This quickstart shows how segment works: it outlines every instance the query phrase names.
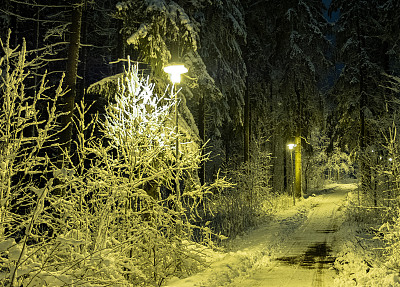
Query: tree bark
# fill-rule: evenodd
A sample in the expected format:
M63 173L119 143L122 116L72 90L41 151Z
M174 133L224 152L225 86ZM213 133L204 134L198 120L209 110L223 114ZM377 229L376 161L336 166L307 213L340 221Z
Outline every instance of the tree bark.
M78 95L82 97L84 97L85 92L87 85L87 79L88 47L82 47L81 50L81 58L80 71L82 78L80 82ZM81 29L81 41L85 44L89 43L88 42L88 15L87 6L86 0L82 0L85 1L85 6L82 12Z
M65 78L65 86L69 89L62 100L62 111L66 114L61 117L61 126L63 130L60 134L59 142L63 152L68 152L71 144L72 128L72 117L74 109L76 93L77 71L78 67L81 27L83 3L83 0L73 0L72 3L73 7L71 20L69 44Z
M360 15L358 15L357 24L357 29L359 61L359 89L360 105L359 109L360 125L360 135L359 140L360 156L361 182L362 191L366 192L370 189L371 181L371 176L370 167L366 158L365 154L367 143L366 129L365 118L365 109L367 105L367 95L364 89L365 87L365 74L363 66L362 53L365 48L365 38L363 35L360 23Z
M250 150L249 146L250 144L250 106L249 85L249 77L247 74L246 81L245 99L244 112L244 162L248 162L249 160L250 154L249 156Z
M203 157L205 153L205 149L204 145L206 141L205 136L206 138L205 127L205 104L204 95L201 95L200 100L199 98L198 117L198 123L199 135L202 141L203 148L201 151ZM201 184L204 185L205 183L205 161L202 161L201 164L199 172L199 176Z
M19 35L19 29L20 23L17 16L15 16L19 14L19 4L15 3L12 5L10 0L7 0L4 6L4 4L3 4L6 11L9 11L15 15L9 15L10 18L9 27L12 31L10 42L14 47L18 47ZM8 35L8 29L4 29L4 35Z
M249 57L249 44L250 43L246 42L244 48L244 60L247 72L246 79L245 88L244 103L245 101L244 110L244 123L243 121L244 127L244 141L243 146L244 150L243 151L244 161L245 163L249 161L250 157L250 106L249 83L250 70ZM249 27L249 16L246 12L244 19L247 27Z
M290 190L288 188L288 178L287 173L288 175L287 168L288 170L287 159L287 151L286 147L283 151L283 187L284 191L290 194ZM290 163L289 165L289 169L291 167Z
M124 69L124 64L122 60L123 59L125 58L125 39L121 31L121 30L123 27L123 21L118 19L117 20L117 28L118 32L117 36L116 55L117 60L119 60L119 61L116 66L116 73L123 73Z

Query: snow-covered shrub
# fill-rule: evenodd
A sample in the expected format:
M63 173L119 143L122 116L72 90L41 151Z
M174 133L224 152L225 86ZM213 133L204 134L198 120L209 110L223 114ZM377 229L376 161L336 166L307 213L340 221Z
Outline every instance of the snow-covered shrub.
M27 61L25 41L19 49L10 47L9 38L4 42L0 40L3 55L0 59L0 271L0 282L12 286L20 286L27 274L34 274L43 267L44 261L34 259L45 249L47 244L46 240L63 227L54 225L54 216L52 207L47 199L54 190L53 180L48 178L52 169L50 157L47 152L54 144L57 134L57 122L56 103L59 97L63 96L62 81L52 91L48 86L44 75L35 93L25 88L25 82L30 74L28 70L29 66L34 64L35 60Z
M201 157L199 147L181 125L179 135L176 134L173 108L176 104L174 95L166 95L159 97L153 93L154 85L147 79L140 77L137 66L129 66L123 77L119 79L118 90L99 125L105 139L90 139L84 144L80 144L82 152L90 162L90 166L78 180L79 192L83 196L85 204L83 220L84 234L90 234L90 240L84 250L92 250L89 254L90 260L82 263L78 271L88 273L104 285L112 278L119 279L121 284L146 285L159 285L169 276L186 276L202 261L198 250L190 241L193 228L200 229L190 223L194 203L198 203L213 187L200 187L195 177ZM175 160L176 136L179 136L179 162ZM175 192L176 176L180 178L180 198ZM205 232L209 232L207 228L199 228ZM95 262L99 266L93 269ZM76 255L82 255L76 250ZM115 268L110 268L111 263Z
M386 263L386 267L399 273L400 271L400 195L399 191L400 181L400 161L399 137L397 134L397 126L393 121L393 124L386 136L386 142L385 146L387 154L385 157L382 156L376 169L377 173L382 182L378 186L384 192L379 192L384 195L377 198L382 197L381 203L385 208L382 214L383 223L379 229L381 235L386 247L385 249L387 253ZM397 82L397 86L400 86L400 79L394 78Z
M400 255L399 251L400 233L400 227L398 213L396 216L392 207L382 205L382 193L378 197L378 206L373 206L373 202L371 199L371 194L364 192L359 188L348 193L347 202L344 214L345 216L345 221L339 231L346 235L340 247L341 252L339 253L335 262L335 268L339 274L335 280L335 286L400 286L400 279L399 275L400 267Z
M386 249L388 257L387 260L387 266L391 269L395 270L400 273L400 217L396 217L392 223L386 222L380 227L379 231L383 236L384 241L386 244Z
M339 272L339 276L336 277L334 281L334 286L341 287L359 286L380 287L387 286L396 287L400 287L400 277L396 271L387 268L380 262L378 263L369 259L375 260L377 258L370 258L373 256L363 257L366 254L359 253L351 250L342 253L335 261L335 269ZM362 248L358 247L358 251Z
M304 193L308 193L310 188L318 188L322 187L325 183L326 179L325 172L328 159L326 151L328 144L328 140L325 135L318 130L313 130L308 140L310 145L305 147L304 152L303 160L304 182Z
M325 168L328 174L328 179L333 180L340 180L342 176L347 176L353 172L352 161L350 157L350 153L344 149L344 151L336 145L334 145L333 149L330 154L328 154L327 158L327 162Z
M160 285L168 276L186 276L202 264L201 246L191 241L193 230L201 231L204 243L213 236L209 227L194 226L192 218L208 194L228 184L222 179L208 186L200 186L195 176L201 159L199 147L185 130L180 127L179 141L181 146L178 165L174 154L177 134L174 125L173 117L174 95L159 97L153 93L153 86L148 80L140 77L136 66L130 66L119 82L114 101L102 116L89 115L89 107L82 102L75 106L75 133L70 155L64 154L65 161L61 167L56 162L59 156L53 158L47 155L57 149L57 99L64 94L60 84L57 89L47 90L45 77L35 96L26 97L24 81L29 74L26 70L25 46L19 51L10 49L8 43L2 44L5 55L0 60L1 73L0 156L0 281L3 285L18 286L63 286L67 285L98 286L148 286ZM180 198L176 196L174 183L178 175L182 192ZM97 137L100 129L103 138Z
M335 181L346 180L354 176L354 170L352 161L347 147L341 148L335 142L330 149L330 142L326 134L318 129L314 129L307 140L310 145L305 145L304 152L303 170L304 172L304 193L308 193L309 189L320 188L328 181Z
M211 225L214 230L227 236L232 237L236 236L250 227L256 225L260 218L266 215L273 213L276 207L275 196L272 192L271 187L270 154L264 151L254 142L252 159L249 162L240 164L235 166L232 161L224 172L234 185L216 196L213 203L212 210L213 216Z
M150 83L148 78L140 77L137 65L129 67L118 83L119 88L113 103L106 110L105 119L100 126L106 140L90 144L88 150L96 155L98 163L90 165L85 178L85 188L90 188L91 202L97 211L89 222L99 221L91 230L95 230L99 248L116 248L121 250L114 262L121 266L120 270L129 283L161 284L168 276L184 276L191 273L202 257L192 248L191 237L194 229L199 230L205 234L200 238L207 240L207 235L211 232L208 227L192 226L190 217L197 215L197 207L210 192L227 184L222 180L205 187L200 186L197 177L197 172L201 159L200 149L183 123L179 120L179 134L176 133L174 117L175 96L171 94L160 97L153 93L154 85ZM178 136L180 148L177 162L175 153ZM180 194L175 193L177 176L180 182Z
M397 222L393 225L385 224L379 228L379 213L375 211L374 213L367 213L365 209L359 209L359 215L353 213L358 209L351 208L350 210L346 210L347 216L339 231L338 238L345 238L335 244L340 244L336 249L340 251L337 256L334 267L338 273L334 285L343 287L352 286L369 286L373 287L388 286L400 286L399 267L399 243L399 235L398 237L399 226ZM349 204L347 208L352 207ZM355 221L355 217L359 217ZM359 220L363 217L363 221Z
M175 158L176 133L173 114L175 102L173 95L159 97L153 93L154 86L146 79L139 77L137 66L130 66L119 84L119 90L115 97L115 102L107 110L104 121L101 125L106 141L106 146L96 150L92 149L101 160L99 166L94 166L87 173L93 173L93 185L104 183L99 188L107 194L107 198L114 197L109 207L100 204L98 211L108 211L116 217L110 221L119 224L111 224L107 231L102 234L104 243L110 238L127 245L124 261L129 262L128 266L122 263L131 281L160 283L167 277L180 272L186 272L184 261L188 259L182 241L190 232L191 227L184 222L185 212L182 203L186 196L195 196L200 186L189 185L187 180L181 185L181 199L174 192L176 175L187 178L200 162L200 149L183 131L179 136L180 147L179 162ZM141 271L138 277L136 269Z

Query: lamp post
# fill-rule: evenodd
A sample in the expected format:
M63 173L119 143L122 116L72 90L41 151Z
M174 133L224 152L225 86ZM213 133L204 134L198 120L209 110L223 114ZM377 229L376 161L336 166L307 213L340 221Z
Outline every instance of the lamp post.
M181 74L187 73L188 69L181 63L174 62L163 68L163 70L170 75L170 79L172 83L171 89L171 93L175 96L175 119L176 141L176 149L175 153L176 159L176 175L175 179L176 183L176 195L179 203L180 197L179 174L179 136L178 113L178 105L177 92L175 92L175 84L179 84L181 80Z
M288 147L290 151L291 157L291 179L292 181L291 188L293 200L293 205L295 205L295 195L293 185L294 187L294 183L293 168L293 150L296 146L296 144L288 144Z

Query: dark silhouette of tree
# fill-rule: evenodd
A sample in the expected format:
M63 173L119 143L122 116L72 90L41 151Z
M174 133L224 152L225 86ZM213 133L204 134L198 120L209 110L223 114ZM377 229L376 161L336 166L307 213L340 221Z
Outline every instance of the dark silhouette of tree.
M344 64L334 88L334 93L337 98L336 122L338 123L335 127L336 131L334 137L340 142L340 146L347 144L358 156L361 178L361 186L365 192L371 189L371 167L369 161L368 147L380 141L379 130L385 125L381 120L387 117L391 104L390 96L382 85L385 81L384 73L389 73L390 67L389 53L390 29L386 31L387 22L382 21L379 1L351 1L333 0L329 11L340 11L340 16L335 29L336 33L338 57L336 61ZM358 129L350 128L358 125Z
M82 13L84 0L74 0L72 5L71 24L69 31L69 41L65 79L65 85L68 90L66 94L62 99L62 109L63 115L61 118L61 125L62 131L60 134L59 140L62 151L68 153L71 145L72 128L73 128L72 118L74 109L77 89L77 76L79 56L79 52L81 40Z
M329 46L329 42L325 36L328 25L322 13L324 8L321 1L287 1L283 2L269 1L248 3L248 23L250 48L249 50L251 83L253 96L262 103L273 102L265 105L264 109L258 108L258 116L255 112L257 108L252 109L252 117L257 118L268 113L273 119L273 129L280 140L275 137L276 143L281 146L278 150L282 150L286 145L288 140L296 139L296 162L298 174L296 178L301 179L301 138L307 137L312 127L316 125L322 125L322 116L323 108L318 85L325 68L330 64L326 57L326 52ZM301 190L300 181L297 181L297 196L300 196Z

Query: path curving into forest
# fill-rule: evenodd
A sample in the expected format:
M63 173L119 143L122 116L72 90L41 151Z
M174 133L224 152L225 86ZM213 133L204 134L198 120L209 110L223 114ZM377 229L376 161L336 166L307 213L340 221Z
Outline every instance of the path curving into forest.
M340 245L335 242L342 242L348 239L340 237L346 236L345 232L338 232L343 222L343 212L348 192L356 188L355 184L331 184L318 192L296 204L296 206L281 210L269 221L244 235L232 240L227 248L227 252L214 254L209 267L201 272L184 279L171 280L167 286L172 287L210 287L225 286L236 287L277 286L282 287L301 286L327 287L334 286L333 282L336 275L333 264Z
M340 221L339 213L342 208L349 189L336 187L324 190L314 196L319 198L313 205L304 222L294 229L291 235L284 239L281 245L273 253L271 263L264 267L251 270L246 276L242 276L235 279L229 286L267 286L271 287L276 286L297 286L295 287L308 286L320 287L325 286L333 286L333 281L336 273L332 267L336 257L332 256L332 249L336 239L336 232L341 222Z

